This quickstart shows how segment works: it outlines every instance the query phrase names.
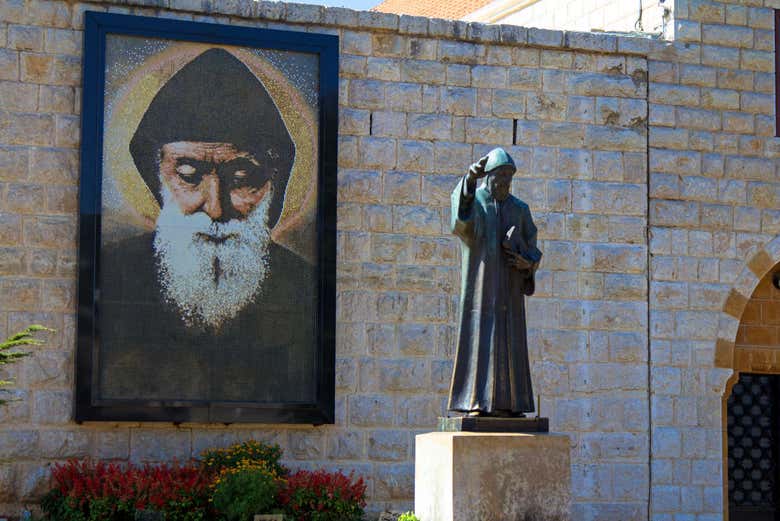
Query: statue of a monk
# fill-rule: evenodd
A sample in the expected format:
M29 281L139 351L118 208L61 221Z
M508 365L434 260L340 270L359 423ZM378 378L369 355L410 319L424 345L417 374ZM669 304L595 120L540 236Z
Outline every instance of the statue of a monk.
M497 148L471 166L468 172L459 182L452 195L452 231L461 239L462 257L462 281L460 302L458 339L448 410L475 416L524 416L524 412L534 412L534 404L526 336L525 295L533 295L535 287L535 272L541 259L541 253L536 246L537 232L528 205L510 193L511 181L516 169L513 159L501 148ZM477 181L482 177L485 181L477 188Z

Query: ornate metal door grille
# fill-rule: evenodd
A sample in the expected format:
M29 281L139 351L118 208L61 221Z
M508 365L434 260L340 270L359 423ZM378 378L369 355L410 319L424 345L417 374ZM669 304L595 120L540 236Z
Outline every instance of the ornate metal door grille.
M780 452L778 448L778 424L780 377L772 375L746 374L742 373L733 388L727 404L728 440L728 489L730 521L775 521L779 519L777 480L778 467L776 458Z

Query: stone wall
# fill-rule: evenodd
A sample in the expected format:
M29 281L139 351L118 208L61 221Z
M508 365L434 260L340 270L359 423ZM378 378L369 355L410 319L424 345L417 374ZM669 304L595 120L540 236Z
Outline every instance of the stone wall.
M571 435L575 520L715 520L722 515L721 397L731 366L739 316L759 279L780 259L778 200L775 160L771 1L677 3L677 42L466 23L279 3L242 1L207 4L190 0L115 0L99 3L32 0L9 0L0 4L0 282L0 334L39 321L58 330L36 354L0 374L15 377L20 401L0 410L0 514L17 514L23 503L33 502L46 487L47 463L84 455L122 461L184 460L206 448L250 438L279 442L292 466L353 470L369 478L370 511L412 508L414 435L432 429L443 409L450 376L459 279L459 246L447 229L449 192L468 164L495 145L506 146L519 166L512 190L532 207L545 256L535 295L527 304L534 387L553 430ZM341 42L338 221L337 418L333 426L191 425L111 423L74 424L72 415L75 327L78 164L82 28L85 9L338 34Z
M733 365L733 347L742 310L759 280L779 259L775 239L779 230L778 205L780 193L776 175L778 142L775 138L774 53L774 0L729 2L688 0L675 3L676 42L663 52L650 55L650 126L649 163L651 284L650 298L652 426L651 514L654 521L678 519L677 511L697 515L700 520L720 519L723 506L722 398L726 379Z
M646 0L642 2L622 0L539 0L535 2L515 2L515 5L524 3L528 6L515 11L508 7L509 2L497 0L466 17L468 20L564 30L585 31L610 31L631 32L640 31L659 34L671 29L671 2L662 0ZM639 20L641 3L641 21Z
M755 366L762 363L770 367L774 373L780 365L780 360L777 353L780 353L780 305L780 291L773 284L773 271L779 268L775 266L761 281L754 291L742 314L735 342L734 359L734 368L741 371L763 370Z

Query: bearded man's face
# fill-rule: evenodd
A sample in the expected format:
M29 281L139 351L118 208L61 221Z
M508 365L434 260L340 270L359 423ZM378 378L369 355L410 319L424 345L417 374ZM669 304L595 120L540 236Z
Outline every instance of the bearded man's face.
M161 283L167 301L178 308L186 322L218 328L227 320L233 317L259 294L267 269L266 259L270 242L268 223L270 203L273 194L271 171L248 152L237 149L233 144L183 141L162 145L159 168L161 180L162 207L157 223L154 245Z

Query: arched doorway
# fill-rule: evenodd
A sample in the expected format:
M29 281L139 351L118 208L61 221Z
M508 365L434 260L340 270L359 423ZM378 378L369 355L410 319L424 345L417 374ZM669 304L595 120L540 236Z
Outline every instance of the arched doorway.
M774 521L780 518L780 290L772 282L780 267L779 263L764 275L745 304L740 320L733 352L734 374L730 380L725 397L726 426L724 434L727 502L729 521Z

